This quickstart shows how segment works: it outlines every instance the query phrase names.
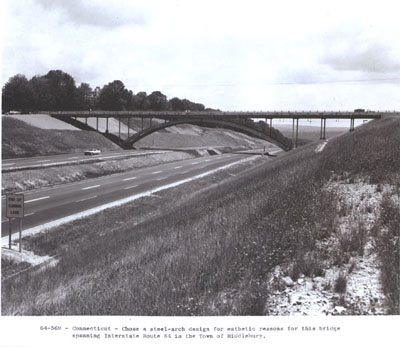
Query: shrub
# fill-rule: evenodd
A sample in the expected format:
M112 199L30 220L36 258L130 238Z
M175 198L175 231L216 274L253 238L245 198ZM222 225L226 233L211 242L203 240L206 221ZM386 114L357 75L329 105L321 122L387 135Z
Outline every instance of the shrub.
M335 292L342 294L343 294L346 292L347 286L347 278L344 274L340 272L338 276L335 281L335 285L334 288Z

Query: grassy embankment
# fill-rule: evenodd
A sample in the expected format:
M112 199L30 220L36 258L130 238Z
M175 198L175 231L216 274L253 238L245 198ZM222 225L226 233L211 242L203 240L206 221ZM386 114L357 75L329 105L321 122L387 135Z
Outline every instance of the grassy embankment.
M89 131L59 130L47 130L38 128L30 125L22 121L8 117L2 117L2 159L21 157L25 157L69 153L81 153L89 147L94 147L103 150L112 150L119 149L119 147L98 133Z
M65 225L45 234L38 235L26 242L38 254L59 254L58 265L35 273L27 273L2 284L2 314L49 315L67 314L108 315L255 315L264 313L269 287L265 280L276 265L288 263L295 264L298 272L317 272L327 253L315 251L316 241L325 239L338 232L335 228L336 209L338 197L324 188L333 175L349 180L361 177L367 181L395 187L394 195L399 193L400 151L400 120L387 119L369 124L353 133L331 141L321 153L314 153L315 145L308 145L242 175L214 184L207 178L188 184L183 195L181 188L165 191L149 200L137 201L116 210L104 211L100 214ZM381 249L382 275L390 280L384 287L388 298L392 298L392 312L398 312L398 300L394 294L399 287L398 244L399 224L387 225L399 219L399 210L382 206L390 216L380 218L381 226L376 227L376 248ZM350 251L349 247L343 247L342 252ZM151 199L160 201L155 206Z

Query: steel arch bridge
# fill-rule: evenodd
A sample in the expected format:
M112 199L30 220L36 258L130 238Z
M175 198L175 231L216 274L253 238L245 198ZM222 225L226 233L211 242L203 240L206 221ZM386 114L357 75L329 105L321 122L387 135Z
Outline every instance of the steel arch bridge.
M37 112L47 114L85 130L96 130L123 148L132 148L133 144L143 138L157 131L173 126L183 124L189 124L210 127L220 127L232 130L273 143L285 150L297 147L299 124L299 119L321 119L320 139L326 139L326 119L350 119L350 131L355 130L355 119L378 119L389 116L400 116L400 112L394 111L373 111L358 109L353 111L262 111L258 112L248 111L230 111L226 112L220 111L141 111L64 111L60 112L48 111ZM292 139L286 138L277 130L272 127L272 119L291 119L293 123L292 130ZM129 123L132 118L141 119L142 123L141 131L131 135ZM119 124L118 136L107 131L110 117L118 120ZM121 139L121 119L127 120L128 136L126 140ZM101 118L106 119L106 131L100 132L98 122ZM88 118L96 118L96 127L90 127L87 123ZM145 130L143 119L150 119L150 126ZM164 120L164 124L152 124L153 119ZM253 119L263 120L256 123ZM80 122L77 118L85 120Z
M186 124L212 128L222 128L231 130L272 143L286 151L292 149L292 141L281 134L278 130L271 127L265 122L254 122L250 117L232 117L228 116L220 117L213 117L205 113L200 114L196 113L182 112L139 112L95 111L75 111L73 112L41 112L73 125L83 130L95 130L105 136L124 149L131 149L136 142L156 132L169 127ZM142 121L142 127L140 131L132 134L129 133L130 128L129 121L133 118L140 118ZM119 123L119 136L110 133L108 124L109 118L116 118ZM128 138L124 140L121 137L121 119L127 119ZM106 118L106 128L105 132L99 131L98 118ZM89 126L87 122L87 118L96 118L96 127ZM144 128L143 119L150 119L150 127ZM163 120L164 123L155 124L151 123L153 119Z

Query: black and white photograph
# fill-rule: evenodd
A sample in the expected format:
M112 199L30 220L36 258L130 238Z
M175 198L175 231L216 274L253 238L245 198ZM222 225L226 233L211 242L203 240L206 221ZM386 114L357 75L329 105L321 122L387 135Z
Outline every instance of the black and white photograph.
M394 340L389 335L400 323L400 6L395 1L229 0L2 0L1 103L1 291L0 346L50 346L54 343L79 346L208 344L213 345L275 345L285 340L299 345L336 345L354 336L367 347Z

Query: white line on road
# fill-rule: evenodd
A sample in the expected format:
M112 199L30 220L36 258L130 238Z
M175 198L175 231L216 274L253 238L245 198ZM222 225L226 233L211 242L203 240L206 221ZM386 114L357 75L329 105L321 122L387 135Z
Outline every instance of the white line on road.
M25 214L24 217L30 216L34 214L33 212L31 213Z
M181 166L176 166L178 167L174 167L174 169L178 169L183 167Z
M95 186L91 186L80 189L82 190L86 190L91 189L102 186L100 185L93 185Z
M69 159L77 159L81 157L68 157L70 158L66 158Z
M195 163L191 163L191 165L195 165L199 163L200 162L193 162Z
M43 162L47 162L52 160L46 159L48 160L41 160L37 161L38 163Z
M153 175L156 174L163 172L164 171L155 171L157 172L152 172Z
M138 187L138 185L135 185L131 186L124 188L125 190L130 189L137 187Z
M81 202L92 199L97 198L97 196L93 196L93 197L86 198L79 200L75 201L77 202Z
M207 162L211 161L211 159L206 159L205 162Z
M161 177L163 178L158 178L157 181L159 181L164 180L169 178L167 177Z
M41 200L46 199L51 197L49 196L44 196L46 197L42 197L38 198L25 201L25 203L28 203Z
M137 178L135 177L131 177L123 179L123 181L127 181L132 180Z
M6 164L2 164L2 166L6 166L13 165L16 163L8 163Z

